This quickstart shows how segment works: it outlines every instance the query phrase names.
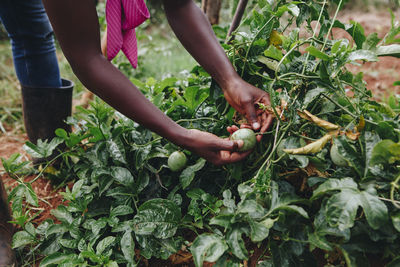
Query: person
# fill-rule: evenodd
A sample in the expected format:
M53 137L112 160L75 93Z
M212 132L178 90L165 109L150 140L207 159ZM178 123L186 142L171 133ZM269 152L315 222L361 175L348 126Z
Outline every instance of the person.
M53 31L43 6L41 0L0 0L0 19L8 33L11 40L14 66L19 81L21 85L22 99L25 128L29 139L32 143L36 143L39 138L43 140L53 138L55 129L60 128L69 129L64 120L71 114L72 92L73 86L72 82L61 78L60 75L53 35ZM11 248L11 243L13 228L9 222L11 218L6 192L3 184L0 179L0 266L15 266L15 256Z
M131 119L181 147L197 154L213 164L220 165L241 161L252 152L238 152L239 148L243 145L243 141L234 141L220 138L212 134L194 129L185 129L169 118L142 95L140 91L112 64L104 57L101 50L98 18L94 1L69 0L65 1L42 0L61 47L75 74L86 87L113 107ZM209 74L213 77L223 90L225 97L232 107L245 116L254 130L265 132L271 124L272 116L264 112L257 112L257 103L270 104L269 95L265 92L242 80L236 72L214 34L208 21L204 14L192 0L162 0L168 21L177 37L188 51ZM124 0L132 3L144 0ZM234 131L236 127L231 127L230 132ZM108 36L109 41L115 36Z
M69 0L65 1L42 0L60 45L75 74L86 87L109 104L128 117L181 147L196 153L210 162L219 165L239 161L245 158L249 153L240 153L236 152L241 143L219 138L209 133L181 127L169 118L142 95L140 91L114 66L101 53L99 24L94 1ZM254 129L265 131L271 123L273 117L263 112L257 117L256 103L261 102L269 106L269 94L243 81L236 72L214 34L204 14L192 0L163 0L164 8L170 25L178 38L188 51L198 62L216 81L221 87L228 102L239 112L244 114Z

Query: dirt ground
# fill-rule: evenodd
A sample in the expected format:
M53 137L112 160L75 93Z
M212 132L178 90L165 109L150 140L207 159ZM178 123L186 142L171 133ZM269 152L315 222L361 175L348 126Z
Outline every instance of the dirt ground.
M400 80L400 59L388 57L381 58L379 62L370 63L366 63L359 66L350 65L349 68L352 72L357 72L362 71L368 88L372 90L374 98L384 100L391 94L395 94L400 95L400 86L393 86L394 82ZM39 202L40 206L33 211L36 216L34 223L39 223L50 217L50 210L62 203L63 199L60 193L63 189L55 190L47 179L41 177L32 185L40 200ZM383 37L383 34L389 30L390 26L390 15L388 11L381 11L372 13L368 13L355 11L345 12L338 18L343 22L347 22L351 19L361 23L364 26L366 34L374 32L378 32L379 37ZM0 133L0 157L4 158L8 158L14 153L21 153L25 158L29 158L24 152L22 147L27 138L25 134L15 135ZM18 184L17 182L9 177L5 174L2 175L2 165L0 165L0 177L4 182L9 191ZM335 38L346 38L346 33L340 30L335 30L334 33ZM26 181L31 181L34 177L26 177ZM400 12L397 12L397 18L400 19Z
M52 217L50 211L55 208L63 202L63 198L60 194L64 189L55 190L48 179L41 177L32 184L33 189L36 193L39 200L39 207L32 208L31 214L34 218L33 223L38 224L47 219ZM21 154L23 156L22 160L30 160L29 156L23 151L23 146L28 137L24 134L20 135L4 135L0 136L0 158L8 159L12 154L17 153ZM11 178L6 174L2 174L0 170L0 178L4 183L7 190L10 191L19 184L17 181ZM25 182L32 181L36 176L34 175L23 178ZM1 168L3 167L1 163Z
M382 100L384 101L388 96L397 94L400 95L400 86L394 86L393 83L400 80L400 59L392 57L381 57L378 62L370 62L364 63L362 66L348 65L349 70L355 73L362 72L364 73L364 79L367 83L367 88L371 90L375 99ZM381 11L376 11L373 13L367 13L353 10L348 12L344 11L339 17L339 20L343 22L348 22L352 20L359 22L364 28L366 35L372 33L376 32L381 39L386 34L389 30L391 26L390 12L385 10ZM334 33L334 38L342 38L349 37L349 35L343 31L335 28ZM397 20L399 20L400 16L400 10L395 13Z

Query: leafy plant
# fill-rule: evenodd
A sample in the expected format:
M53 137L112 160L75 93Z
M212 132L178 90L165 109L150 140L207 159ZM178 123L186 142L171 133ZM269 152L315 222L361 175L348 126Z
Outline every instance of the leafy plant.
M44 257L40 265L83 266L135 266L146 259L157 258L166 259L181 250L190 251L196 266L202 266L204 261L216 262L216 266L239 266L243 261L252 260L252 248L259 246L266 250L257 260L261 266L315 266L319 264L367 266L371 256L394 266L399 261L400 237L399 187L400 179L400 119L396 103L388 105L371 100L371 92L367 90L361 73L353 74L346 69L346 65L378 60L379 52L388 48L374 33L366 37L362 26L355 22L344 24L335 19L343 1L334 1L336 9L333 19L329 18L327 1L277 2L260 0L241 25L247 32L237 32L234 42L223 45L230 59L243 79L268 92L271 97L271 107L261 107L276 115L274 125L245 161L218 168L187 151L188 166L180 172L172 172L167 166L168 156L178 149L173 144L136 124L98 100L92 103L90 109L82 109L68 121L76 130L71 135L59 129L55 141L40 143L35 147L28 145L35 152L45 156L48 149L62 140L68 149L62 154L63 162L61 174L74 180L73 188L67 187L63 197L69 202L51 212L58 221L48 220L35 228L29 221L14 237L14 247L22 250L25 245L33 244ZM154 104L183 126L208 131L220 136L226 136L225 127L239 118L225 101L221 90L202 68L196 67L183 78L149 79L145 82L132 80ZM332 40L328 37L335 26L347 30L354 40ZM338 167L331 160L328 151L333 141L346 164ZM299 27L305 24L310 34L300 38ZM18 172L18 164L6 170L12 174ZM319 255L325 256L322 264Z

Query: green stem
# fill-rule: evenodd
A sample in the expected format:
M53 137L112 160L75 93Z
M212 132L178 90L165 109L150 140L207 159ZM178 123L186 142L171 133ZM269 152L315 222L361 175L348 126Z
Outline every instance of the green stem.
M241 77L243 77L246 64L250 50L255 41L260 34L272 20L273 18L274 20L275 16L272 16L258 31L251 42L246 52L245 58L244 59L244 63L241 74Z
M390 196L390 200L391 200L393 205L397 208L400 209L400 205L395 202L397 202L394 198L394 194L396 189L399 189L400 175L398 175L398 176L391 184Z

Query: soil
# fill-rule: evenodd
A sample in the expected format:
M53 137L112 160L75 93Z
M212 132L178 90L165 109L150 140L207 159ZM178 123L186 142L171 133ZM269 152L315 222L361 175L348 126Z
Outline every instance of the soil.
M378 62L369 62L365 63L360 66L352 65L347 66L352 73L364 72L364 79L367 84L367 88L371 90L375 99L383 101L390 95L400 95L400 86L394 86L393 83L400 80L400 59L392 57L381 57ZM389 12L385 10L381 11L374 11L373 13L369 13L353 10L349 11L345 11L339 15L339 20L344 23L348 23L352 20L360 23L364 28L366 35L377 32L379 38L383 38L384 36L389 30L391 26L391 18ZM338 39L343 38L351 39L348 33L340 29L334 29L333 36ZM400 10L395 13L397 20L400 16Z
M51 210L55 208L63 202L63 198L60 194L64 189L56 189L51 185L50 181L44 177L39 177L36 181L31 184L39 199L39 206L32 208L31 215L34 219L31 221L37 225L49 218L55 219L50 213ZM24 134L11 136L7 135L0 136L0 158L9 158L12 154L17 153L21 154L23 160L30 160L30 157L23 151L23 145L27 140L27 136ZM7 175L0 172L0 178L4 183L7 191L9 192L18 185L18 182ZM30 182L37 177L33 174L32 176L24 177L23 181Z
M359 66L351 65L348 66L353 73L364 72L364 78L367 83L367 87L373 92L373 98L380 100L384 100L389 96L393 94L400 95L400 86L393 86L394 82L400 80L400 59L389 57L381 58L379 62L365 63ZM32 185L39 198L39 206L33 210L31 215L35 217L33 221L34 224L39 224L46 219L51 218L50 210L55 208L63 202L63 197L59 194L65 189L60 189L56 190L45 177L39 177ZM379 37L383 37L383 33L387 32L390 28L390 14L386 11L376 11L369 13L351 10L353 11L344 11L339 18L344 23L354 20L362 24L366 34L378 32ZM20 153L24 159L29 159L28 155L23 151L22 147L27 139L26 135L22 134L16 135L0 133L0 157L4 158L8 158L14 153ZM187 252L182 252L171 257L169 261L160 261L150 262L144 265L151 266L193 266L191 259L191 255ZM2 173L2 163L0 166L0 178L5 184L9 192L19 183L7 175ZM256 248L256 252L247 264L254 267L257 260L263 251ZM335 29L333 33L335 38L346 38L351 39L347 33L341 30ZM36 176L30 176L23 179L30 182ZM397 12L396 17L400 18L400 12ZM175 262L180 264L173 264L170 262ZM212 266L212 264L208 264L204 266Z

